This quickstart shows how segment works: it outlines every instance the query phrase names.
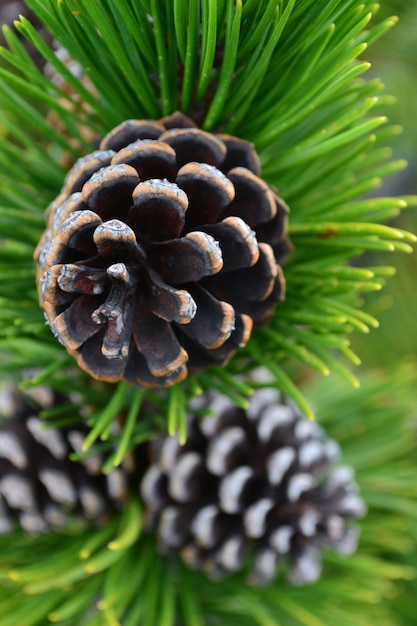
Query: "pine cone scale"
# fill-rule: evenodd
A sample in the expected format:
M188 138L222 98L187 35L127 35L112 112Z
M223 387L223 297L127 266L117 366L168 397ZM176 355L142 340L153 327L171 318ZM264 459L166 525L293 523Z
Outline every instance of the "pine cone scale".
M189 324L181 328L183 333L201 346L209 350L213 350L223 345L231 335L235 327L235 310L226 302L217 300L207 291L196 286L189 290L197 306L195 315Z
M143 182L134 189L132 196L134 206L130 209L129 220L134 230L138 233L139 241L146 247L152 242L159 242L180 237L185 224L185 216L188 206L188 199L185 193L175 184L152 179Z
M127 221L127 212L131 205L133 191L139 183L139 176L135 169L129 165L119 164L102 168L93 174L84 185L81 192L83 202L94 212L95 212L105 221L116 216L124 221Z
M201 224L211 224L217 222L221 213L230 204L234 197L235 191L233 184L222 172L215 167L204 163L191 162L185 165L179 170L176 181L178 185L186 194L189 200L189 209L186 216L186 230L190 229Z
M231 273L226 272L210 277L204 281L205 286L220 299L227 299L235 309L250 316L256 321L274 308L277 302L284 298L283 281L276 281L277 276L281 276L279 267L275 263L272 249L266 244L259 244L260 253L257 263L243 270L237 270ZM255 313L259 308L259 314Z
M157 316L169 322L174 321L181 325L189 324L191 320L195 317L197 310L197 306L190 292L183 289L177 289L165 283L154 270L147 272L145 287L149 309L153 311Z
M73 192L60 206L59 204L55 214L52 210L50 214L51 229L55 236L57 234L61 226L66 220L69 217L74 213L78 211L88 210L83 200L80 192ZM101 219L97 216L96 217L100 220Z
M179 285L189 283L197 283L204 277L216 274L222 269L223 265L222 253L218 242L208 234L198 231L194 231L181 238L153 244L148 250L148 259L152 266L165 281L173 285Z
M188 359L186 351L182 348L172 329L171 325L157 316L150 314L146 317L140 313L133 322L133 334L136 346L139 353L143 354L150 372L157 377L165 376L183 366Z
M145 181L151 179L166 179L169 181L174 181L176 176L178 167L176 153L166 142L160 141L142 140L138 140L124 148L114 155L111 161L111 165L126 164L134 168L137 172L141 181Z
M109 359L104 356L102 352L102 347L106 330L106 328L101 328L96 324L98 331L83 343L74 354L78 364L81 368L87 371L94 371L96 379L111 382L116 382L122 378L127 364L127 358L117 359Z
M92 320L92 316L100 304L101 300L100 296L91 297L89 296L81 296L71 303L71 305L62 313L55 318L52 329L55 335L63 345L67 345L70 350L76 350L95 334L100 330L100 326Z
M108 150L106 151L96 151L84 157L80 158L65 178L63 189L64 193L68 196L81 191L84 185L96 171L103 167L109 166L115 154L114 150Z
M73 264L67 264L63 265L55 265L54 268L58 270L56 281L61 291L68 293L78 293L86 295L98 295L105 292L107 285L107 276L105 270L103 269Z
M166 143L174 148L176 156L178 169L182 168L188 162L193 161L210 165L217 167L222 163L227 153L227 149L223 142L215 136L195 128L188 128L184 129L170 129L166 131L160 136L160 140Z
M236 271L234 270L252 267L259 260L259 245L254 231L240 218L234 216L226 218L216 225L204 226L205 232L211 234L219 243L222 250L223 258L223 268L225 272Z
M222 217L234 215L239 215L250 228L254 229L259 224L269 222L277 215L277 203L274 195L269 186L247 169L243 168L235 168L228 172L227 178L233 183L235 192L234 199L227 205L227 209L223 212Z
M111 150L118 152L126 146L138 140L155 140L159 138L161 134L165 131L165 127L161 124L155 121L143 120L126 120L116 127L105 136L100 143L99 150Z
M195 342L189 340L182 326L181 331L183 338L183 344L186 349L196 368L205 368L215 364L222 364L235 353L238 348L245 346L250 337L253 325L252 318L245 315L240 315L235 312L234 323L234 327L230 335L220 347L207 351L203 349Z
M187 375L187 369L185 365L181 365L176 369L162 376L155 376L150 372L143 354L137 351L133 351L127 362L124 374L127 381L133 384L141 386L145 388L150 388L158 386L158 381L165 386L169 386L182 381Z
M226 174L234 168L239 167L245 168L259 177L261 168L259 158L254 148L253 144L233 136L225 134L218 134L217 136L223 143L226 146L227 152L225 159L221 162L221 169Z

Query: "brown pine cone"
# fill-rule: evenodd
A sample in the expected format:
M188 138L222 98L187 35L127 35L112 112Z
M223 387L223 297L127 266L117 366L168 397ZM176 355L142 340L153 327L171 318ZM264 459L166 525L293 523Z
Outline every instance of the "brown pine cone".
M349 526L349 520L364 514L364 504L358 496L351 468L334 465L339 449L334 441L324 438L321 429L302 415L292 406L280 401L278 391L265 388L255 393L246 412L236 407L220 396L213 396L208 408L214 415L190 419L188 440L182 447L176 438L165 438L151 446L151 464L141 484L148 529L156 531L160 550L165 553L178 553L191 568L201 569L214 578L240 570L250 554L252 565L249 581L257 586L272 581L283 561L287 564L287 578L292 584L300 585L318 580L321 572L321 552L327 547L346 554L356 549L356 528Z
M259 162L251 144L228 135L212 135L196 128L193 122L179 112L158 121L128 120L109 132L101 142L99 150L79 160L69 172L61 193L49 209L48 226L35 254L38 266L40 302L52 331L83 368L96 378L111 381L123 379L141 386L168 386L185 378L188 371L226 362L237 349L248 341L253 324L265 324L284 295L284 281L279 264L290 248L286 234L287 207L259 177Z
M79 424L73 427L49 428L39 416L39 410L51 408L70 401L69 397L59 396L47 387L36 388L24 394L15 389L3 387L0 391L0 534L9 534L17 525L30 534L35 534L51 529L66 526L70 520L76 519L78 523L103 524L112 512L121 508L127 496L129 475L134 471L128 459L121 468L117 468L105 476L100 472L105 458L100 455L89 456L85 461L73 462L69 460L69 455L74 452L79 453L88 429Z

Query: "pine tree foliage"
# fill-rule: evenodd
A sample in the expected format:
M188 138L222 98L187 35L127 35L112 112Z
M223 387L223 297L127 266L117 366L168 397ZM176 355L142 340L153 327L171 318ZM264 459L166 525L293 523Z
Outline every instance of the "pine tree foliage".
M356 466L356 476L369 511L363 523L359 551L349 558L328 554L324 564L324 575L317 584L300 588L288 586L280 580L264 590L249 588L243 583L245 574L233 576L219 583L210 581L202 574L189 571L175 560L157 556L153 539L143 532L140 506L133 497L123 514L101 529L73 527L61 532L34 537L22 536L20 532L0 540L0 609L4 626L37 626L54 623L70 626L198 626L224 624L244 626L327 626L332 623L347 626L368 626L371 622L387 626L410 626L414 625L417 564L415 560L417 537L414 531L416 516L415 401L416 363L405 363L388 376L377 372L363 376L361 390L353 390L336 379L330 387L324 380L310 383L303 390L319 414L328 434L340 441L344 461Z
M415 423L415 363L405 364L389 375L362 376L362 388L354 391L336 378L306 384L300 391L290 379L291 366L303 364L328 377L331 372L358 386L350 367L360 361L349 345L350 332L366 334L379 323L363 307L363 296L379 290L394 271L387 266L367 266L363 251L410 252L415 236L384 224L405 208L417 204L416 197L373 197L383 178L405 167L403 161L392 160L389 144L400 128L388 124L385 115L391 102L378 78L368 77L367 47L394 25L396 18L378 20L378 4L366 0L53 0L25 0L27 4L80 68L75 75L25 17L3 31L8 46L0 49L0 355L1 378L25 371L26 386L49 383L58 391L75 391L92 410L86 419L91 429L84 445L86 455L105 449L108 458L103 473L119 466L130 449L168 429L186 439L186 409L191 396L213 387L244 408L254 387L244 375L256 365L267 366L277 385L310 417L316 412L327 433L341 443L344 462L353 465L370 515L363 521L360 548L352 558L327 555L324 578L314 586L297 589L278 582L266 589L246 588L243 573L218 584L184 568L179 562L156 555L154 540L143 531L141 507L134 494L125 511L100 530L77 526L38 537L25 536L17 529L10 537L0 537L0 610L2 626L42 626L51 622L67 626L215 626L226 623L231 626L369 626L410 626L414 625L417 569ZM284 268L288 293L268 328L261 328L225 368L214 367L167 390L156 392L90 382L46 329L36 294L33 252L45 227L44 211L60 190L67 170L77 158L95 149L95 140L127 118L159 118L178 109L189 115L206 131L231 133L253 142L261 158L263 176L290 206L290 234L293 247ZM78 422L75 406L43 414L53 426ZM49 65L47 74L38 69L22 41L28 42ZM148 399L157 407L150 419L137 419ZM110 425L123 414L121 431L115 435Z
M52 81L37 69L14 30L4 29L8 47L1 50L0 85L0 127L5 138L0 147L0 234L4 241L0 255L1 355L8 368L61 361L65 356L44 325L34 286L33 250L44 228L44 210L58 193L65 175L64 164L93 149L90 136L100 136L126 118L156 118L179 109L190 115L205 129L227 131L253 142L261 157L263 176L291 206L290 235L294 248L285 266L287 296L268 329L261 329L225 370L211 370L168 394L172 429L182 423L186 398L200 387L216 386L243 403L239 382L231 386L231 375L259 362L273 371L277 382L309 415L311 410L285 374L285 361L292 356L327 376L332 369L356 385L348 364L360 360L350 349L347 334L354 330L365 334L379 322L359 308L364 292L379 290L392 270L387 267L349 267L346 262L365 250L410 251L414 235L382 224L409 204L415 204L415 198L372 198L365 195L377 188L383 177L405 166L402 161L390 161L389 137L399 129L387 125L383 114L390 99L381 94L382 84L376 79L364 80L366 47L395 23L395 17L379 22L373 17L379 7L372 2L295 0L225 1L196 0L165 2L150 0L92 3L87 0L30 0L26 2L81 68L84 78L75 77L23 16L15 25L19 34L29 41L54 69L57 80Z

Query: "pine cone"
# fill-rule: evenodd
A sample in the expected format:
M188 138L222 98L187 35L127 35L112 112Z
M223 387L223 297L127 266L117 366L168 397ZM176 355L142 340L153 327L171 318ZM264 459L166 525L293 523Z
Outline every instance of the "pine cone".
M226 362L236 350L248 341L253 324L266 324L284 293L284 281L279 263L290 249L286 235L287 207L259 177L258 159L250 143L225 135L211 135L196 128L193 122L179 112L159 121L128 120L109 132L101 142L99 150L79 160L68 174L61 193L49 209L48 226L35 254L38 265L40 302L52 331L84 369L96 378L111 381L124 380L142 386L168 386L185 378L188 371Z
M39 417L39 411L71 401L68 397L60 397L47 387L38 387L24 395L15 389L4 387L0 392L0 500L0 535L10 533L16 524L26 532L34 534L67 525L70 519L76 518L79 523L104 523L111 513L123 506L127 492L129 474L134 471L127 460L122 468L115 469L106 476L100 472L105 459L98 455L91 456L80 462L71 462L68 457L71 452L79 452L88 429L80 425L60 429L50 428Z
M160 551L167 553L178 552L190 568L202 569L214 579L239 570L250 553L254 559L249 579L252 584L261 585L271 582L283 560L288 564L287 577L292 584L300 585L317 580L321 572L321 554L324 548L332 548L341 553L351 553L356 547L356 528L349 526L348 521L364 514L364 504L357 495L351 468L334 466L339 448L334 441L323 438L321 429L302 415L291 405L280 402L278 392L272 389L264 389L256 392L246 413L218 395L208 406L214 416L190 419L187 443L182 448L176 438L166 438L154 444L151 450L151 464L142 481L141 492L145 503L147 527L157 532Z

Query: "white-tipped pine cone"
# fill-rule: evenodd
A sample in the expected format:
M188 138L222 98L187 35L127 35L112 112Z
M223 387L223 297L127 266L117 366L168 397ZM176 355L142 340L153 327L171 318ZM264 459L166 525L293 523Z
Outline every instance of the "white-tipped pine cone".
M331 548L341 553L350 553L356 549L357 529L348 522L364 514L366 508L358 495L351 468L335 465L339 449L335 441L324 438L320 427L303 416L291 405L281 402L275 389L264 389L256 392L247 411L238 408L220 396L213 396L208 408L215 414L202 418L190 418L188 442L182 447L176 438L166 438L154 444L151 450L151 464L141 484L148 528L156 532L161 552L178 553L191 568L201 569L214 578L240 570L250 554L252 565L249 580L256 585L268 584L275 577L281 565L286 564L288 581L298 586L317 580L321 572L321 556L324 549Z
M110 381L123 379L140 386L168 386L185 378L188 371L226 362L236 350L249 340L253 324L265 324L284 295L284 282L280 263L289 250L286 228L288 208L259 176L259 162L251 144L231 136L210 134L199 129L184 115L177 113L159 121L127 120L104 136L97 151L79 160L68 174L61 193L49 208L47 229L35 253L38 269L40 302L52 331L83 368L95 378Z

